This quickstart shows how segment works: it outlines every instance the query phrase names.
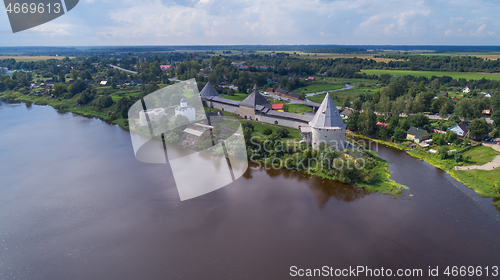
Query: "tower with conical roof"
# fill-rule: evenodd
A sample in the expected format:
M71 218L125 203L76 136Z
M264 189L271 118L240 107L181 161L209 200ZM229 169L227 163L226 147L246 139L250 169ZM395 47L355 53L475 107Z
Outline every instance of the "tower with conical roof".
M211 84L212 83L208 82L207 83L200 93L200 97L202 98L215 97L219 97L221 96L215 89Z
M317 112L309 124L312 135L312 146L315 150L319 148L320 143L324 142L339 149L343 149L345 146L345 131L347 126L343 121L329 93L327 93Z
M254 119L255 119L255 110L261 108L266 107L264 108L272 109L272 105L270 101L259 93L256 84L252 93L240 103L239 107L238 114L239 115L245 118Z

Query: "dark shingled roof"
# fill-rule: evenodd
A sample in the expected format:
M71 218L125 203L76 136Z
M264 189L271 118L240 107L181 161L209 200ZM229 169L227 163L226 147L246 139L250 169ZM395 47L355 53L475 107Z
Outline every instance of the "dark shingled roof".
M208 82L200 93L200 97L204 98L214 96L219 97L221 96L215 89L211 84L212 83Z
M417 128L415 127L411 127L407 132L407 134L414 135L415 135L415 139L420 139L427 133L429 133L426 130Z
M287 119L300 122L307 124L313 119L313 117L308 115L303 115L286 112L282 112L273 110L268 110L265 114L265 115L274 117L278 118Z
M268 100L259 93L257 91L253 91L245 100L242 101L240 105L253 108L256 108L257 105L266 106L270 106L271 104Z
M302 97L302 95L297 93L287 91L281 88L277 88L276 90L275 88L275 92L276 92L287 95L288 96L299 99L303 98Z
M220 97L215 97L211 96L213 97L209 97L205 99L210 100L216 102L217 102L234 106L238 107L241 103L242 102L238 101L227 99Z

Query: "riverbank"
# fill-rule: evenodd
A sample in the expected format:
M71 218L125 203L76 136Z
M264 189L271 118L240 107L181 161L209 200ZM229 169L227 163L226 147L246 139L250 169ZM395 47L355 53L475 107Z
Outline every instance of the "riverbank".
M404 151L411 156L427 162L432 165L446 172L455 179L474 191L481 196L494 199L493 204L496 208L500 210L500 195L495 188L495 184L500 176L500 168L496 168L492 170L479 170L475 169L467 170L454 170L453 168L458 165L452 159L443 160L439 160L435 155L431 155L430 153L417 150L395 143L369 137L350 132L357 138L358 138L378 143L382 145ZM479 146L472 149L477 149Z
M78 105L78 97L76 96L70 99L66 99L62 100L57 98L51 98L47 96L36 96L24 95L18 92L11 91L0 92L0 97L10 101L16 101L29 102L40 106L48 105L60 112L68 112L90 118L97 118L111 125L118 125L129 132L128 121L126 118L113 118L112 108L101 110L92 106L82 106Z

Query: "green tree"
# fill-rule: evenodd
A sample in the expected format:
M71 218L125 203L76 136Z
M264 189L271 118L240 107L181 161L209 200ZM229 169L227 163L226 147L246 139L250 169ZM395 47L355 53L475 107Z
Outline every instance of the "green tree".
M449 147L447 146L440 146L438 149L438 153L441 159L445 159L448 158Z
M445 135L444 139L449 143L453 143L458 137L458 135L454 132L450 130L448 130Z
M491 130L489 125L486 121L485 119L481 118L473 120L470 124L469 128L470 135L474 138L480 138L488 134Z
M359 114L357 111L353 111L348 117L346 124L349 130L354 131L354 132L358 131L358 128Z
M449 107L448 103L443 103L439 111L439 114L441 118L448 118Z
M358 122L358 126L361 132L368 135L374 135L374 134L376 130L377 117L374 112L370 109L364 111L363 112L360 116Z
M459 101L455 107L454 111L458 116L463 118L467 121L475 118L480 116L481 112L477 111L474 107L472 102L471 102L467 99L464 98Z
M405 140L407 135L406 131L401 128L397 128L395 131L393 137L392 135L392 140L399 142L403 141Z
M495 127L498 129L500 129L500 106L499 109L494 109L494 111L491 117L491 118L494 122ZM500 95L499 93L498 95Z

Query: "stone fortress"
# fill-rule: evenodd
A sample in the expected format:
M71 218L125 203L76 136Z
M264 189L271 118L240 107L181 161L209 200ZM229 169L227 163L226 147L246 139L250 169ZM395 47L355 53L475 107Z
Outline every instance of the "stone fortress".
M346 125L343 121L329 93L327 93L322 103L314 116L303 115L272 110L271 104L268 99L260 94L255 86L252 93L245 99L241 102L222 98L209 81L200 93L201 98L204 106L217 109L226 112L234 113L246 119L252 120L299 129L300 129L305 141L310 144L314 149L318 149L320 143L325 142L330 145L334 146L338 149L344 149L346 145L345 139Z

